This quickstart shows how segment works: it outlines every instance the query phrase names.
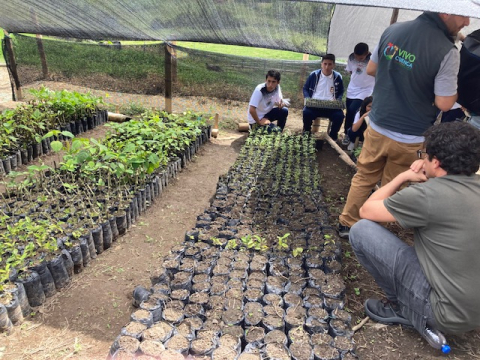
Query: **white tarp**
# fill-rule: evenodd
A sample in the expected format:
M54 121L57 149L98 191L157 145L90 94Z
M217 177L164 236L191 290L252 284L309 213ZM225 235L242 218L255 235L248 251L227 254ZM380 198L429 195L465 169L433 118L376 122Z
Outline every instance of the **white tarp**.
M352 5L372 7L391 8L391 9L396 8L409 10L426 11L439 12L467 16L475 18L480 18L480 0L303 0L309 2L313 2L330 3L344 5Z
M332 19L330 29L328 41L328 52L334 54L339 58L346 59L353 51L355 45L360 42L364 42L368 44L371 50L376 46L384 29L389 26L393 10L379 7L371 7L355 6L337 5ZM421 11L402 10L400 9L397 22L412 20L422 13ZM466 35L480 27L480 19L471 18L471 24L462 30L462 33Z

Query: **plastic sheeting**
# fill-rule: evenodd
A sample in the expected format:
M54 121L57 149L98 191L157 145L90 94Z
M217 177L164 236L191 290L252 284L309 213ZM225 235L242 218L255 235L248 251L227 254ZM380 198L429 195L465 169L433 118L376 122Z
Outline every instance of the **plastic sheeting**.
M388 8L438 11L480 18L480 0L358 0L328 1L306 0L301 1L285 0L104 0L0 0L3 9L0 15L0 26L10 32L24 32L83 39L158 40L168 41L183 40L243 45L288 50L319 55L326 52L329 29L334 34L344 31L346 35L341 39L349 41L348 49L358 41L351 38L365 39L371 36L371 47L388 23L390 17ZM357 5L354 11L358 13L368 11L370 15L353 20L348 11L342 15L334 15L335 4ZM340 55L345 55L331 44L331 48ZM331 43L339 36L334 35L329 38ZM373 10L367 7L382 7ZM356 36L347 36L351 32Z
M340 58L346 58L352 53L356 43L363 42L367 43L372 51L377 44L383 32L390 24L392 9L376 7L369 7L349 6L337 5L331 23L331 28L328 40L328 52L333 53ZM400 10L397 21L400 22L412 20L421 14L422 11ZM466 35L479 28L480 28L480 20L472 18L469 26L462 29L462 33Z
M346 5L351 5L386 8L394 8L410 10L424 11L439 12L467 16L476 18L480 18L480 0L400 0L320 0L304 0L311 2L319 2Z
M10 32L24 32L83 39L158 40L168 41L183 40L243 45L277 49L288 49L305 53L320 54L325 52L327 35L334 5L293 1L269 0L262 1L252 0L106 0L99 1L94 0L8 0L3 2L0 17L0 26Z

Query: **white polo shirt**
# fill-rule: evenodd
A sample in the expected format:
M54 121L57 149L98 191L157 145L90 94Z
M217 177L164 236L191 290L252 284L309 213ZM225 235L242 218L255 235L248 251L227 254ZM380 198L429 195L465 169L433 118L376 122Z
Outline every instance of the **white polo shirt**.
M258 118L261 119L275 107L275 103L279 103L282 99L282 94L281 90L280 85L277 85L276 89L269 93L264 90L262 93L262 89L267 85L263 83L257 86L252 94L249 102L249 106L255 106ZM249 124L255 124L255 121L247 109L247 115Z
M324 100L335 100L335 90L334 85L333 72L328 76L324 75L322 71L320 73L320 78L317 84L314 92L312 96L313 99Z

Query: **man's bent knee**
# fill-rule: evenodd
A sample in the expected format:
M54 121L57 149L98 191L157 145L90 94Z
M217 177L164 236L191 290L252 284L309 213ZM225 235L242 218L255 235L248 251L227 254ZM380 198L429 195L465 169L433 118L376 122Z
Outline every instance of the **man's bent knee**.
M353 248L358 247L358 244L363 241L368 240L370 237L369 233L373 232L378 226L382 226L377 223L370 220L361 219L352 226L349 233L349 240Z

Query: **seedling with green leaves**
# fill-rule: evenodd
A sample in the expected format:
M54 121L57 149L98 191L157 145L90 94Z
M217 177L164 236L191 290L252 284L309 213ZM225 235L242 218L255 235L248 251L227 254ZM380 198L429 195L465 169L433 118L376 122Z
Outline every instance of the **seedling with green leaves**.
M290 235L290 233L287 233L282 236L278 236L277 239L278 240L277 245L277 250L281 250L280 251L284 250L288 250L289 247L288 242L287 240Z

